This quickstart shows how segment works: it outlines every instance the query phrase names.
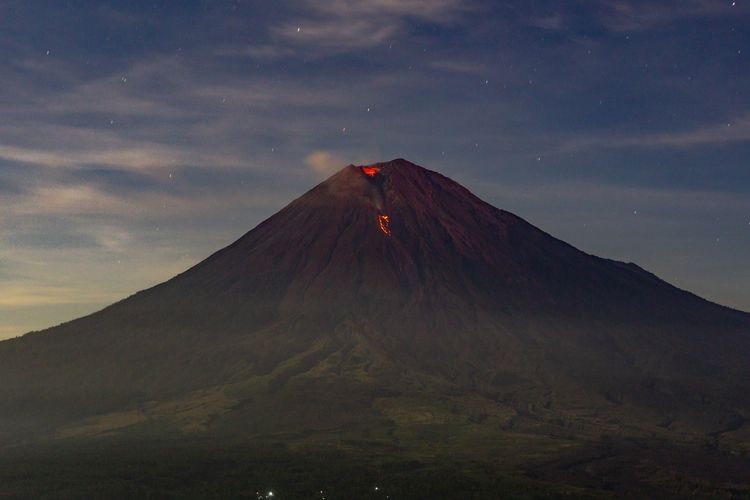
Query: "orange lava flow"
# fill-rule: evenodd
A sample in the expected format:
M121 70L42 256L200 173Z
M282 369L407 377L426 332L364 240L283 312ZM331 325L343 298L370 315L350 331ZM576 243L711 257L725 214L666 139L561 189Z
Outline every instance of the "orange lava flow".
M388 236L392 235L391 234L391 231L389 225L389 216L387 215L382 214L378 215L378 220L379 226L381 231Z
M370 177L374 177L380 170L380 168L378 167L361 167L363 173L366 175Z

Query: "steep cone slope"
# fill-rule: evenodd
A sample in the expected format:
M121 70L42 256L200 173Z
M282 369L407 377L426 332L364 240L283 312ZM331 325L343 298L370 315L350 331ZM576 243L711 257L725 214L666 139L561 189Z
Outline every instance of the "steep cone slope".
M488 205L450 179L401 159L365 167L346 167L219 252L175 278L82 319L0 344L0 423L7 432L48 428L98 415L115 415L133 425L159 418L187 419L194 428L230 431L250 426L256 434L296 428L330 428L355 422L364 427L382 419L393 421L394 408L406 400L483 401L496 413L542 418L586 408L597 414L632 420L629 425L648 427L666 421L682 421L683 428L705 433L742 420L749 410L750 317L672 287L639 267L588 255L552 237L514 215ZM184 417L185 401L207 407L206 415Z

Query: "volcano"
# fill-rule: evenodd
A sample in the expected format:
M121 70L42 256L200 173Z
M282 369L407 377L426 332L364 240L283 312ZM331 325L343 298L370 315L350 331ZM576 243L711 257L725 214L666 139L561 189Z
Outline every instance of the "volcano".
M273 438L312 447L339 443L432 453L470 449L476 455L498 453L493 443L507 443L508 436L524 436L529 446L543 438L568 441L598 439L601 435L649 436L676 442L705 444L746 451L750 410L750 315L712 303L664 282L636 265L595 257L555 238L514 215L487 204L449 178L401 159L365 166L348 165L225 248L172 279L76 321L0 343L0 439L6 441L148 435L158 429L176 436L230 436L247 440Z

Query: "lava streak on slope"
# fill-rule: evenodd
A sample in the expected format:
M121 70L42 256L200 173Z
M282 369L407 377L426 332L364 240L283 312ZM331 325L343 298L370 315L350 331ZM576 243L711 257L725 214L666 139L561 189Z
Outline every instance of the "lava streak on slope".
M374 178L375 175L380 171L380 167L368 167L364 166L362 167L361 168L363 173L369 177Z
M379 214L378 216L378 220L379 226L381 231L388 236L392 235L391 234L391 231L389 225L389 216L384 214Z

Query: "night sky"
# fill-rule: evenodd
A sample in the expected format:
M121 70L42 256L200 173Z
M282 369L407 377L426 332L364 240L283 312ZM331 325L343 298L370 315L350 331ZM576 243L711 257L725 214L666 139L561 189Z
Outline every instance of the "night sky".
M402 157L452 177L495 206L506 209L587 252L636 263L676 285L723 304L750 311L750 0L601 1L323 0L121 2L0 0L0 339L75 318L173 276L226 245L340 167Z

